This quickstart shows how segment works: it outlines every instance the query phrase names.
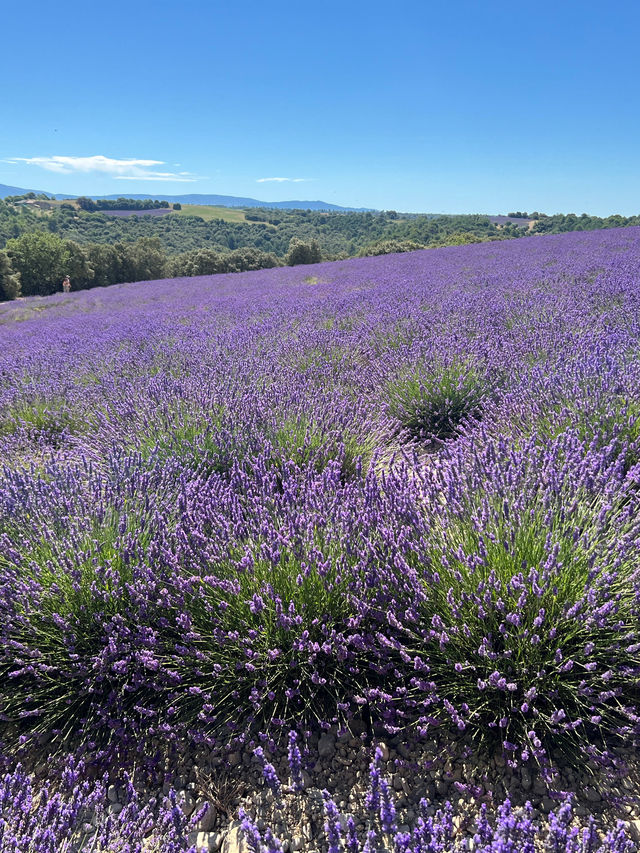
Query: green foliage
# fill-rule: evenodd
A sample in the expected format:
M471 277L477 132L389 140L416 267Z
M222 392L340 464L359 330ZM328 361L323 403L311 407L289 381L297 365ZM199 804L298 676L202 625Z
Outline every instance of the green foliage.
M0 435L12 435L24 430L33 438L44 438L49 444L58 444L62 434L68 431L77 431L83 429L86 425L86 418L76 412L62 399L37 397L30 400L21 400L4 408L0 416Z
M142 237L132 244L120 244L116 246L118 251L121 268L122 280L131 282L158 279L163 277L165 273L166 257L160 240L156 237Z
M288 251L286 257L286 263L290 266L317 263L322 260L321 252L318 242L314 239L307 243L294 236L290 242Z
M340 466L342 478L346 480L355 477L360 469L366 470L373 454L373 442L359 439L353 431L345 430L338 435L333 435L320 424L305 416L287 418L275 431L272 438L273 453L271 461L279 468L292 464L303 470L311 466L319 472L325 469L329 463L334 462Z
M352 579L351 572L344 567L345 555L340 543L326 539L322 529L315 532L317 558L311 563L302 561L294 548L283 547L278 562L260 556L260 539L255 542L250 568L239 571L235 561L217 562L215 569L217 577L233 585L233 595L223 583L211 584L194 578L194 594L188 610L192 627L203 637L197 667L184 660L180 664L182 690L176 698L175 706L180 717L190 721L192 714L189 687L201 688L202 684L216 684L210 697L218 728L234 720L234 707L254 706L262 724L278 717L286 719L291 713L291 692L303 709L296 714L307 720L324 719L328 709L335 709L336 695L342 695L349 689L344 685L354 680L353 667L333 654L329 656L321 650L327 635L326 626L340 630L354 614L348 589ZM237 631L240 624L245 631L255 631L250 665L260 674L259 680L246 672L247 652L245 638ZM313 665L302 659L296 649L302 641L317 643L319 650ZM314 670L321 671L326 684L324 688L314 682ZM292 624L285 627L281 618L283 602ZM216 636L225 636L225 643L216 642Z
M551 216L535 212L530 216L536 220L531 233L559 233L578 230L594 230L617 227L625 227L635 225L640 225L640 216L624 217L616 214L605 218L590 216L584 213L579 216L573 213L565 214L555 214Z
M21 292L20 274L14 272L9 258L6 252L0 250L0 300L13 300L20 296Z
M472 364L461 361L454 361L445 365L421 363L407 369L389 383L387 391L387 407L389 413L398 426L398 431L418 440L445 440L456 436L466 421L480 417L483 403L488 391L488 383L480 370Z
M121 254L116 247L108 244L89 244L83 248L87 258L87 263L94 271L93 286L107 286L122 281L121 274Z
M430 566L438 579L431 583L427 575L413 641L407 648L429 661L429 678L437 682L443 697L456 706L468 703L467 730L481 742L502 739L520 744L529 744L531 728L546 742L562 749L566 759L584 764L585 726L594 713L593 706L604 691L628 690L624 665L625 643L620 641L625 624L631 633L637 624L633 578L638 568L630 548L621 559L618 544L632 527L633 517L623 498L613 499L572 482L559 482L553 494L543 488L546 447L540 447L536 463L512 480L507 477L495 491L489 482L489 473L468 483L462 502L439 507L427 552L416 558L416 564ZM620 704L599 699L600 730L614 732L621 724ZM595 608L594 602L616 601L614 613L608 619L575 619L575 614ZM561 711L567 722L579 721L575 729L556 726L554 716ZM435 621L441 633L428 643L423 639ZM491 683L497 673L506 683L506 690ZM524 580L535 578L533 592Z
M388 254L409 252L424 249L424 245L407 240L391 239L393 240L385 240L374 243L367 246L359 252L359 257L383 255Z
M71 259L72 251L69 242L49 232L40 231L26 234L7 242L7 253L14 269L20 273L21 277L23 296L39 295L47 295L60 290L62 280L68 273L68 266Z
M278 258L272 253L266 253L250 247L247 247L224 253L204 248L169 258L167 264L167 272L173 277L208 275L230 272L238 272L276 267L280 265Z
M143 199L133 199L122 197L115 199L99 199L95 200L85 197L79 197L76 202L80 208L88 212L94 212L104 210L149 210L169 207L169 203L166 201Z
M465 232L455 232L445 236L438 241L437 245L448 246L454 246L471 244L481 242L480 237L473 233Z

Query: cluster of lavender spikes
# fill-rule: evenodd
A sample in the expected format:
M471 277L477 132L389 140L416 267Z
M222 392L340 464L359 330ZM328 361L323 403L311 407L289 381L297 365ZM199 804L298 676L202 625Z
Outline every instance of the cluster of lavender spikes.
M60 777L45 784L38 783L19 765L0 778L0 853L110 853L185 853L196 853L196 847L188 844L188 822L177 802L175 790L161 803L151 800L143 802L131 784L127 780L127 802L116 816L107 809L107 781L90 783L84 779L84 768L71 760Z
M603 836L598 830L592 817L582 826L575 824L572 803L567 801L549 814L547 826L542 828L536 820L530 803L519 809L513 809L507 798L491 818L484 803L475 819L475 825L465 832L455 820L453 806L448 802L434 814L426 800L421 800L419 808L420 814L413 828L400 828L397 823L393 792L389 783L380 772L382 753L378 747L370 766L369 789L365 801L367 812L367 829L363 837L358 835L353 815L342 815L328 791L322 791L326 820L324 826L326 843L322 846L330 853L372 853L376 851L389 851L393 853L459 853L472 849L477 853L531 853L541 850L557 853L631 853L637 848L620 822ZM254 853L283 853L283 844L269 827L261 831L245 812L241 811L242 827L249 849ZM274 767L260 753L265 781L278 800L282 797L282 789ZM289 756L292 780L296 778L299 765L299 751L296 755L295 736L292 732Z
M144 803L129 782L127 803L116 817L108 812L106 783L81 781L81 768L71 763L62 774L54 791L51 784L35 786L33 780L20 766L0 778L0 853L151 853L201 853L189 832L201 815L196 814L188 822L177 802L174 790L160 803L153 800ZM474 826L464 833L456 823L453 808L448 802L434 814L425 800L420 803L420 815L410 832L398 828L390 786L379 770L380 754L378 750L370 768L370 785L366 801L368 828L363 837L358 835L353 817L342 815L327 791L323 792L326 821L324 825L325 839L317 839L316 844L333 853L370 853L384 850L396 853L461 853L472 848L477 853L532 853L541 849L553 853L633 853L636 847L621 823L604 834L598 832L592 818L586 825L575 826L571 802L566 802L548 816L548 826L542 827L535 821L530 805L514 810L507 799L491 817L484 805L477 815ZM282 853L283 844L269 828L262 830L241 810L241 828L251 853ZM263 770L266 782L279 799L282 795L282 788L273 765L263 760ZM294 759L292 777L296 776Z
M617 760L614 748L631 745L640 733L637 682L640 671L640 491L639 229L615 230L321 264L312 273L299 268L117 287L0 307L0 722L9 747L43 737L52 751L74 741L86 748L138 752L143 744L195 741L213 746L258 730L286 730L295 723L332 725L360 717L397 732L463 734L493 749L498 745L511 763L546 762L553 749L576 761Z

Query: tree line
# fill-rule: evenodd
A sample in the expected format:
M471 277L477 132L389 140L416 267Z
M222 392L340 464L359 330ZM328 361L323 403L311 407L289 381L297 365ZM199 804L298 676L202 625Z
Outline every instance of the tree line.
M82 196L77 198L76 202L81 209L88 212L95 212L105 210L138 210L167 209L172 206L167 201L143 199L132 199L121 197L114 199L93 199ZM180 204L177 209L181 208Z
M23 296L46 296L61 290L63 277L69 276L74 290L118 283L255 270L279 266L319 262L323 258L317 241L306 243L294 237L284 260L249 246L222 253L203 248L171 256L165 252L159 239L152 237L142 237L133 242L110 244L88 244L84 246L46 231L34 231L8 241L4 250L0 250L0 300L8 300Z

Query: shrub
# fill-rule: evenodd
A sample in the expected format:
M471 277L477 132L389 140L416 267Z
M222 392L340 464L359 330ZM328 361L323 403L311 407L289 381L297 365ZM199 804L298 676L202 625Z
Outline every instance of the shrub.
M320 247L316 240L314 239L307 243L295 237L291 239L286 257L286 264L290 266L305 264L319 263L322 259Z
M424 362L403 371L399 377L387 385L387 409L395 424L398 431L406 434L413 440L444 440L456 436L467 422L477 419L481 416L482 407L490 389L488 380L474 364L461 361L454 361L443 365L429 365Z
M383 240L371 244L360 251L359 257L383 255L397 253L411 252L427 248L422 244L407 240Z
M595 449L587 454L577 436L565 435L546 448L532 441L521 451L491 443L469 463L461 449L454 463L436 475L425 508L431 533L424 545L414 544L404 559L416 577L407 590L404 575L386 589L400 615L407 595L407 613L390 620L390 654L428 674L406 678L409 696L423 704L425 719L435 717L473 734L478 743L499 742L514 761L547 759L555 748L577 764L605 750L607 740L632 738L637 731L637 699L635 679L640 668L640 603L636 543L640 529L634 504L622 493L615 497L606 491L617 480L617 463Z
M348 479L357 475L361 470L366 469L372 455L373 449L371 441L360 440L350 429L338 430L325 427L307 416L302 415L295 418L289 418L275 429L272 439L273 450L272 461L280 470L289 463L303 470L309 466L321 473L332 461L338 465L344 479Z

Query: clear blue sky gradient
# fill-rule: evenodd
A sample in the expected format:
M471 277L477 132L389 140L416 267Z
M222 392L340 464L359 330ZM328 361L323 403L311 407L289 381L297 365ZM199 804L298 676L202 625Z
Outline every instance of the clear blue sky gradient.
M368 2L248 0L238 3L209 0L133 0L104 3L32 1L7 4L3 12L3 55L0 61L0 183L59 192L169 194L203 192L248 196L269 200L322 199L339 204L406 211L503 213L515 209L600 214L640 214L640 3L564 0L513 3L475 0ZM88 172L55 173L33 164L5 160L56 156L158 160L157 170L196 176L191 182L117 180L109 174ZM304 178L304 182L257 182L264 177Z

